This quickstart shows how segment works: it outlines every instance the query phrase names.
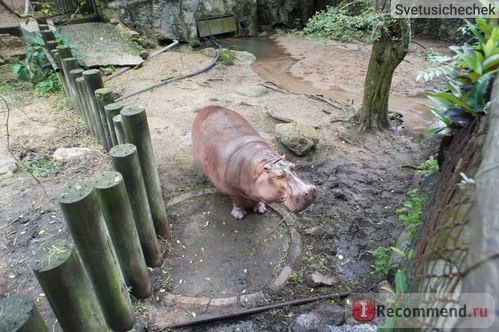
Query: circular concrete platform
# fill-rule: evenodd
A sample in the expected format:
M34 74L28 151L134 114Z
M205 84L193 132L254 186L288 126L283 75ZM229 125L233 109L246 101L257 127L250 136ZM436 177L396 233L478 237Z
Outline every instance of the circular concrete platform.
M301 256L302 244L299 234L294 228L292 216L278 206L268 207L267 212L262 215L249 212L243 220L235 220L231 215L232 204L229 198L211 189L184 194L174 198L167 203L168 220L173 224L173 239L166 263L169 269L171 294L182 298L205 298L222 300L232 297L237 302L239 296L249 297L260 293L265 288L277 289L283 285L292 272L292 267Z

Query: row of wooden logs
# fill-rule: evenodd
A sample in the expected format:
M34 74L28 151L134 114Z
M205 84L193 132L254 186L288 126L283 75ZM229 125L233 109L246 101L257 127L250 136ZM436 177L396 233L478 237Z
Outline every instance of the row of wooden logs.
M48 47L54 46L51 53L55 62L60 65L59 77L75 110L89 130L111 155L114 171L109 171L90 182L84 182L67 186L58 197L59 204L71 234L72 240L60 240L44 244L32 260L31 267L40 284L63 331L104 331L110 328L116 331L130 330L135 325L135 316L129 293L140 299L148 298L153 292L147 269L162 266L163 258L158 237L166 240L171 236L145 111L142 107L126 107L114 102L112 90L103 87L100 70L84 70L80 68L69 47L56 45L49 40L54 34L42 31ZM15 296L0 301L6 329L14 331L49 331L32 300L24 296Z

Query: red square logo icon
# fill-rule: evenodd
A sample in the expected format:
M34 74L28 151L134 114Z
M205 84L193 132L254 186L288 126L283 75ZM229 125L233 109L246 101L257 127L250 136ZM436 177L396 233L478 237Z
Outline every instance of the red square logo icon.
M356 300L353 302L352 309L352 315L354 319L361 322L372 321L375 317L375 302L371 300Z

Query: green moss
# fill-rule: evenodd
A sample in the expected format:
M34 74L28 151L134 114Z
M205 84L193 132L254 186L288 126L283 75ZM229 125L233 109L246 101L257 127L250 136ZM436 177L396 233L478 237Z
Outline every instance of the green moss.
M221 50L219 54L219 60L225 65L233 65L235 62L236 57L234 52L224 49L225 50Z

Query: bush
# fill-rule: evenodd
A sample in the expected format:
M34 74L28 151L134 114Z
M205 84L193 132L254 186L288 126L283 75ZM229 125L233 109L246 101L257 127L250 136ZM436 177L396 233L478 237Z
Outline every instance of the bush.
M373 33L375 25L377 21L377 16L373 7L369 4L361 1L355 2L343 2L335 6L328 6L326 10L317 12L307 23L302 32L308 35L343 41L361 40L368 42L376 38Z
M12 69L15 75L22 80L31 82L33 84L36 91L43 94L50 92L54 92L61 91L62 88L54 69L51 64L44 51L44 41L40 33L35 34L37 35L27 37L28 43L26 59L23 61L15 61L12 66Z

